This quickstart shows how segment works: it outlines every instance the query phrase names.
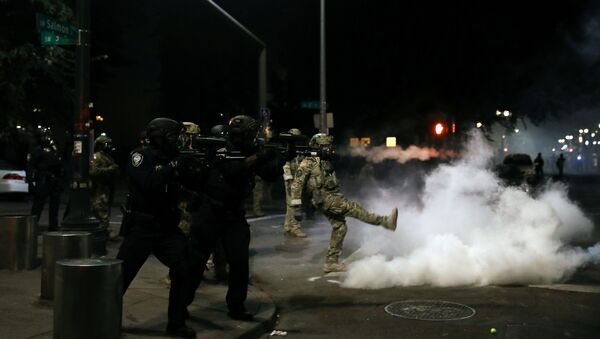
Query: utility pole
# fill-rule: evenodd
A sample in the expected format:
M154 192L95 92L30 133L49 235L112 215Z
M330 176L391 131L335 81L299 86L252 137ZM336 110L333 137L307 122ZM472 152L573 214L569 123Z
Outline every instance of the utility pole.
M91 137L91 124L90 113L92 106L90 99L90 26L91 19L90 6L90 0L76 0L76 19L79 30L79 42L76 47L76 76L75 80L76 96L74 111L73 148L71 163L71 173L70 194L66 217L61 224L61 231L84 231L92 233L92 252L97 255L106 255L106 246L107 236L105 231L100 228L98 220L94 216L91 210L91 201L89 171L93 141Z
M320 0L320 133L328 133L327 119L327 115L326 111L327 109L326 92L326 60L325 27L325 0Z
M213 1L211 0L206 0L209 4L232 23L237 28L256 42L261 46L261 51L259 55L258 66L258 95L259 113L267 109L267 51L266 44L253 33L222 8Z

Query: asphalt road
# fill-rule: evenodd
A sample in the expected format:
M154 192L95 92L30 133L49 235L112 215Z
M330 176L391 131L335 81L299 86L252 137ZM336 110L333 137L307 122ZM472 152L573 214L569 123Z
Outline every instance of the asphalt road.
M283 215L272 214L264 218L250 219L252 232L251 255L252 283L272 297L278 308L278 317L273 328L287 332L288 337L305 338L485 338L600 338L600 265L590 265L581 269L568 281L553 286L497 286L442 288L424 286L387 288L378 290L350 289L339 286L343 276L332 274L324 276L321 270L331 229L324 219L304 222L304 227L309 236L306 240L290 238L282 234ZM474 315L464 320L440 321L414 320L392 316L384 310L387 304L411 299L454 302L468 306L475 311ZM600 177L572 177L570 181L570 194L593 220L596 226L592 238L585 245L600 242ZM0 213L28 213L30 202L1 198ZM351 227L345 245L345 256L358 249L358 244L353 240L356 227ZM281 213L281 204L271 209L271 213ZM115 224L119 217L117 208L114 208ZM41 221L42 226L47 223L46 211ZM493 327L497 333L489 332Z
M415 287L401 287L372 290L343 288L338 284L343 278L332 274L324 276L321 272L330 231L329 225L322 219L303 223L309 237L306 241L282 236L280 218L252 222L252 259L253 282L271 295L279 309L279 317L274 329L286 331L289 337L304 338L503 338L600 338L600 265L590 265L581 269L568 281L550 286L501 286L438 288L425 286ZM455 302L469 306L475 311L475 315L465 320L441 321L413 320L393 316L384 311L387 304L411 299ZM576 177L569 180L569 193L595 222L595 231L584 246L600 242L600 177ZM358 244L352 241L356 228L350 227L345 246L345 256L357 250ZM490 333L493 327L497 333Z

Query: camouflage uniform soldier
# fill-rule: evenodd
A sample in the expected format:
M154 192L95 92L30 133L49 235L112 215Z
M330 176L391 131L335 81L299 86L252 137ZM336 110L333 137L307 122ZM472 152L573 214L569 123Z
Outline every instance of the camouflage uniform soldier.
M256 217L261 217L265 215L262 209L261 203L263 199L263 195L265 188L265 184L261 178L259 176L255 176L255 186L253 192L253 212Z
M111 139L105 135L101 135L96 139L94 144L95 152L91 163L89 172L92 183L91 191L92 195L92 206L99 221L101 226L106 232L112 241L118 237L118 232L110 230L110 214L114 193L115 183L119 168L110 154L114 150Z
M306 157L300 164L296 172L295 178L291 186L291 205L294 209L294 214L297 219L301 219L301 196L304 185L313 193L312 204L327 217L332 227L332 231L324 269L325 273L341 271L345 270L344 264L338 262L342 252L343 241L347 231L345 217L349 216L373 225L380 225L392 231L396 229L397 215L398 211L395 207L389 216L381 216L366 211L361 205L345 198L341 192L331 161L320 157ZM322 133L318 133L311 138L309 146L324 149L330 147L333 140L332 136Z
M199 135L201 131L199 126L192 122L182 122L185 128L185 132L180 135L179 144L179 148L183 150L186 149L192 149L193 145L192 141L195 136ZM188 210L188 206L189 198L185 196L181 196L178 203L178 208L182 211L181 218L179 223L179 227L183 232L187 236L189 236L191 224L191 215Z
M286 215L283 228L285 233L296 237L305 238L306 234L302 230L299 221L294 218L294 209L291 205L291 186L299 165L305 157L302 156L298 156L287 163L283 166L284 173L283 175L286 197ZM288 133L294 135L301 135L301 131L295 128L291 128Z

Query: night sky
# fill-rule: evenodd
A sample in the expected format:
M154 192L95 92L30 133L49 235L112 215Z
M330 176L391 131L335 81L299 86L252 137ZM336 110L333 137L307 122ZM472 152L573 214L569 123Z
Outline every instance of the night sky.
M334 112L336 126L331 132L338 137L375 133L397 135L402 140L413 140L426 131L432 120L443 118L456 120L459 127L470 126L475 121L492 121L496 109L510 109L518 117L528 116L536 123L576 114L595 120L599 95L600 25L598 8L592 1L546 2L405 1L327 0L327 86L329 110ZM152 118L161 115L178 119L198 122L204 130L224 120L218 115L257 114L257 74L258 46L237 30L202 0L142 1L93 1L94 55L108 53L111 59L93 64L96 84L93 89L96 111L107 118L101 129L110 133L120 143L133 144L138 131ZM216 2L262 39L268 48L270 106L275 127L280 130L298 127L312 135L312 111L299 108L301 100L319 100L319 0L258 0L252 1L222 0Z

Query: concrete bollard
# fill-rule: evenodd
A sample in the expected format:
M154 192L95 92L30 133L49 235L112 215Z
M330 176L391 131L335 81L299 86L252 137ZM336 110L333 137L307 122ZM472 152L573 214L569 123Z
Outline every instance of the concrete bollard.
M121 267L122 261L117 259L72 259L57 261L56 266L54 312L54 331L53 338L58 339L107 339L120 338L121 334L122 314L122 271Z
M92 237L90 232L47 232L43 234L43 252L41 276L41 290L40 299L52 300L54 296L55 263L60 260L67 259L71 259L90 258L92 251Z
M4 215L0 217L0 268L6 268L14 271L26 269L33 269L38 265L37 254L37 241L35 217L30 215Z

